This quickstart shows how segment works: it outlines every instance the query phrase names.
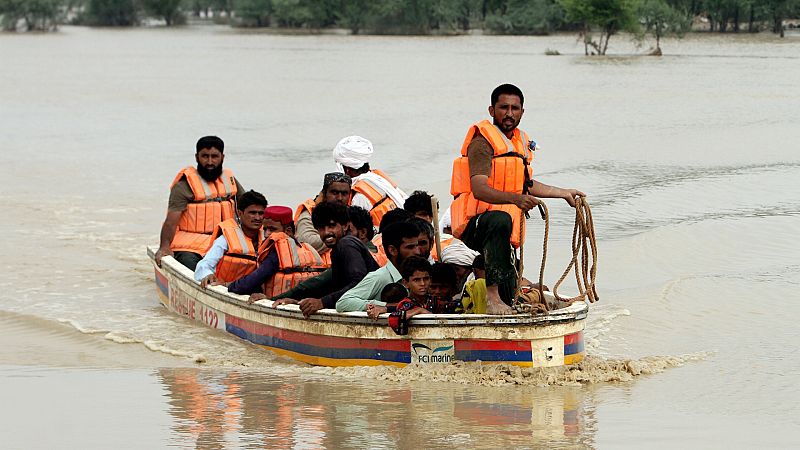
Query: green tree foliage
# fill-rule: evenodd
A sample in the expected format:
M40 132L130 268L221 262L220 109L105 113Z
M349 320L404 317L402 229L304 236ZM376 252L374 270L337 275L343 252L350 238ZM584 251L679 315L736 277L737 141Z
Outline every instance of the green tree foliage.
M581 29L580 36L584 39L585 55L589 55L589 47L593 48L598 54L605 55L607 50L610 37L621 31L625 31L634 33L638 31L639 25L636 13L638 9L638 0L559 0L564 8L569 21L580 25ZM599 33L597 41L594 37L595 32Z
M562 27L565 22L565 14L563 6L554 0L508 0L502 8L487 15L485 23L485 27L490 31L497 34L548 34Z
M138 23L138 11L137 6L134 0L88 0L86 15L86 22L91 25L104 26L131 26Z
M57 29L57 25L62 15L65 6L63 0L0 0L0 21L4 30L9 31L16 31L21 23L24 24L24 29L28 31L48 31Z
M270 22L270 15L272 12L272 4L271 0L235 0L233 4L233 10L240 21L239 24L245 26L251 26L260 27L269 26Z
M661 55L660 41L662 37L670 35L681 37L690 29L692 17L678 11L667 3L666 0L642 0L639 6L638 13L642 26L642 32L641 37L648 34L653 36L656 40L656 46L654 54Z
M182 12L181 7L182 0L140 0L145 12L149 15L153 17L165 20L167 26L171 26L177 23L181 23L185 19Z
M369 19L371 13L370 6L374 2L371 0L352 0L350 1L344 1L341 9L337 12L338 21L338 25L348 28L354 34L358 34L363 30Z

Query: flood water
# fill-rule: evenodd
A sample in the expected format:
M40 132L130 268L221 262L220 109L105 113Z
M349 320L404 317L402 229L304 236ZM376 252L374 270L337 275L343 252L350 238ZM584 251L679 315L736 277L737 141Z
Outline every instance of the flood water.
M280 36L197 26L178 29L95 30L68 26L53 34L0 35L0 135L3 146L0 303L0 438L5 448L533 448L552 447L647 448L794 447L800 439L800 363L797 358L800 269L800 155L800 37L698 36L663 43L665 57L586 58L574 37L420 37ZM501 367L446 368L432 374L393 369L335 369L307 367L166 312L158 301L144 247L157 243L171 180L180 168L193 163L194 144L201 135L216 134L226 140L226 162L245 187L265 192L271 203L293 206L318 191L323 173L332 170L331 148L344 135L361 134L376 144L373 166L388 171L403 188L435 191L446 207L451 164L469 124L485 117L492 87L512 81L526 92L524 127L541 145L534 168L542 182L585 190L592 206L599 243L599 302L592 305L586 331L588 360L574 370L523 372ZM550 200L552 227L546 281L554 283L567 261L573 216L565 202ZM531 219L525 265L532 275L540 258L541 221ZM609 52L628 55L640 50L616 36ZM564 56L544 56L546 48L558 49Z

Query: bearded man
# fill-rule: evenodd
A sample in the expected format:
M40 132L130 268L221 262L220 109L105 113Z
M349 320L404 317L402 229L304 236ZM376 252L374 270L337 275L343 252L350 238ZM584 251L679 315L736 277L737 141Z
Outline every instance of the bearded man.
M156 263L160 266L163 256L172 256L179 262L191 270L195 270L197 264L203 257L211 246L213 233L219 223L235 216L237 194L244 192L243 188L235 178L229 169L223 169L224 153L224 142L217 136L206 136L199 139L196 145L196 168L189 166L180 171L172 182L169 199L167 215L160 232L160 246L155 256Z

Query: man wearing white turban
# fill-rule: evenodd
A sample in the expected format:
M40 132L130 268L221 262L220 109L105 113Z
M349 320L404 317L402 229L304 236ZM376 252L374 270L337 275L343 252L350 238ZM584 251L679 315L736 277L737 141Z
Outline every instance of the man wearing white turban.
M369 211L374 225L378 227L381 219L385 213L403 205L408 195L400 189L396 185L389 177L379 170L370 168L369 161L374 151L372 143L368 140L359 136L348 136L339 141L333 151L333 157L340 170L352 178L352 186L353 194L350 205L361 207Z

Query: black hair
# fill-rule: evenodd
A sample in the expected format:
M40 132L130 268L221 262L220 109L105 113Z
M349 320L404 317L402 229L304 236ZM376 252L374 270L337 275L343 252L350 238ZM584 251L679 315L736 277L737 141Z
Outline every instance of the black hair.
M411 256L404 261L400 268L401 277L407 282L416 271L425 272L431 275L432 266L428 260L420 256Z
M417 238L420 233L415 225L407 222L397 222L386 227L382 234L382 242L385 253L389 255L389 247L392 246L399 250L402 244L404 239L408 239Z
M315 228L318 229L330 224L332 222L346 226L349 221L348 209L345 205L323 202L313 208L312 215L312 223Z
M371 216L370 216L368 211L358 206L348 206L348 213L350 222L357 230L366 229L367 231L367 239L371 240L374 236L374 228Z
M433 227L429 222L424 219L416 217L412 217L406 222L410 223L416 227L418 231L418 235L425 233L430 240L432 240L434 236L434 231Z
M424 191L417 190L412 193L405 201L402 208L413 215L421 211L433 217L432 201L431 203L432 197L433 196Z
M478 269L482 270L485 269L485 259L483 255L479 254L474 258L472 266L474 269Z
M408 297L408 291L406 287L399 283L391 283L386 285L381 292L381 301L385 303L397 303L404 299L404 298Z
M237 202L237 210L244 211L248 207L254 205L258 205L264 208L268 207L268 202L266 198L260 193L253 190L249 190L238 197Z
M221 152L219 153L224 153L224 143L222 139L216 136L205 136L200 138L197 142L196 147L196 153L199 153L200 150L205 149L215 148Z
M494 107L499 99L500 95L514 95L519 97L521 106L524 104L524 97L522 91L517 86L510 84L503 84L493 89L491 96L491 106Z
M444 284L450 286L455 290L458 284L457 276L455 270L447 263L434 263L431 270L431 283Z
M402 222L408 220L413 215L404 209L399 208L395 208L387 212L382 218L379 225L379 233L383 233L386 228L390 225L398 222Z

